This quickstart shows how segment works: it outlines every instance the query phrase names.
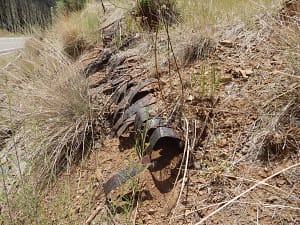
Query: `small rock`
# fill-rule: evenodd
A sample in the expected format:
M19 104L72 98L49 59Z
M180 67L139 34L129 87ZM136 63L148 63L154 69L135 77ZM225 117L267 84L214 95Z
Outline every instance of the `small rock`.
M198 195L200 196L204 196L206 193L207 192L203 190L199 190L201 191L198 191Z
M84 195L86 191L83 189L79 190L76 192L81 195Z
M148 214L151 215L152 215L156 213L156 210L152 208L151 207L148 211Z
M96 179L98 182L102 182L102 178L103 174L102 176L102 170L99 168L97 168L95 172L95 175Z
M148 222L153 218L151 217L153 216L149 215L147 216L146 217L146 222Z
M94 148L96 149L100 149L102 147L103 143L99 141L97 143L96 141Z
M194 161L193 164L195 169L201 169L202 167L201 162L199 159L198 161Z
M277 196L271 196L267 198L266 201L266 202L270 203L274 203L280 201L280 198Z
M186 211L185 209L185 217L189 216L192 212L192 211L187 209Z
M139 218L137 220L137 224L144 224L145 221L143 219Z
M281 179L279 180L277 180L276 183L278 187L284 186L283 185L287 182L285 180Z
M93 188L95 188L99 187L100 183L99 182L95 182L94 184L93 182Z
M222 139L219 144L219 147L223 148L223 147L227 146L227 140L226 139ZM222 157L222 156L221 155L221 157Z
M229 128L233 127L234 123L235 122L231 119L227 119L229 120L224 121L222 128Z
M189 201L187 200L182 200L181 204L182 203L184 205L188 205L189 203Z
M246 69L245 72L246 75L249 76L253 74L254 73L252 69Z
M222 77L221 78L220 82L223 83L228 83L232 81L232 76L230 74L226 74Z
M233 41L229 40L222 40L219 42L222 46L230 48L234 47L234 45Z
M189 101L193 101L194 100L194 96L190 95L187 97L188 102Z
M258 172L258 175L263 178L266 178L268 176L266 172L262 170Z
M239 70L239 72L245 80L246 79L248 78L248 77L246 73L246 70Z
M74 210L75 215L76 214L80 213L81 209L82 208L78 207Z
M232 75L236 78L242 77L244 79L248 79L248 77L254 73L252 69L245 69L245 70L239 67L235 68L231 71Z

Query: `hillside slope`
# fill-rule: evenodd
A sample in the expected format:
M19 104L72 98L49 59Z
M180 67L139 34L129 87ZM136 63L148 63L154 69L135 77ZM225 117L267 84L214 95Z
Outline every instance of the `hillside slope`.
M85 144L85 139L76 146L83 146L80 160L60 172L58 176L43 189L36 193L31 185L14 196L9 196L12 212L5 206L2 213L3 224L9 220L9 212L14 215L16 223L59 224L229 224L300 224L300 154L299 150L300 134L299 81L300 63L300 1L274 2L265 1L259 4L247 1L233 7L232 2L210 4L206 2L178 1L180 19L174 24L162 24L159 29L147 30L139 23L143 18L133 18L119 1L116 5L104 1L106 10L101 20L102 44L79 58L81 62L81 73L87 78L89 100L85 106L93 117L90 128L91 143ZM152 163L148 169L142 168L136 177L126 174L144 157L151 144L149 124L144 123L146 132L139 130L126 114L131 105L148 96L152 96L146 108L147 117L158 118L167 123L158 127L166 126L179 135L182 142L176 142L172 139L163 139L149 155ZM118 172L129 179L106 195L103 185ZM136 96L126 98L136 86L150 79L155 80L154 84L141 88ZM121 121L120 127L127 122L128 124L120 134L115 129L117 119ZM188 12L186 6L199 10L197 15ZM33 208L24 210L26 204ZM204 16L203 5L208 14ZM126 102L121 99L132 100Z

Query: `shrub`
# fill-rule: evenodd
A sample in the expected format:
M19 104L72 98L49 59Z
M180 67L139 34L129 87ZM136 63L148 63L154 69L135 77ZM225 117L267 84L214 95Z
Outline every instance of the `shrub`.
M137 3L134 14L135 17L140 19L141 24L143 28L151 30L156 28L163 22L170 24L176 22L177 17L178 19L178 14L176 6L176 2L173 0L138 0Z

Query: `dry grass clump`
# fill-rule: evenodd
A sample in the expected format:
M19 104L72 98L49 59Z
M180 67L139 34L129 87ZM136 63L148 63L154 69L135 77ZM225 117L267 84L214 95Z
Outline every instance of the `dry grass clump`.
M258 159L264 162L271 162L277 160L282 160L299 154L300 140L300 128L299 87L299 81L295 80L291 88L287 88L287 84L273 90L268 91L272 93L273 99L269 100L263 109L262 109L260 118L256 123L252 138L251 137L252 143L250 147L250 155L252 155L254 159ZM289 77L284 78L280 77L279 82L285 83L289 83Z
M0 149L5 145L8 138L9 138L11 134L9 129L5 128L2 128L1 126L0 131ZM2 120L4 119L0 117L0 120Z
M79 57L84 51L91 47L90 43L86 40L84 38L79 27L77 22L66 19L62 25L61 41L63 46L63 51L72 58L75 59Z
M257 137L256 146L258 146L258 158L264 161L272 161L285 158L291 156L299 151L300 143L300 118L299 95L299 84L297 81L298 85L294 87L296 88L289 93L283 93L287 95L285 99L277 102L278 106L282 106L281 109L276 111L272 105L269 105L266 110L264 115L262 116L260 128L261 133ZM274 111L276 112L274 115Z
M291 23L293 23L300 28L300 19L299 21L300 15L300 1L298 0L291 0L289 1L285 1L284 4L283 8L280 10L279 17L282 22L286 24Z
M187 39L190 39L185 41L177 42L179 44L175 44L177 49L177 54L181 64L185 66L197 60L203 59L209 57L215 50L215 44L213 40L209 38L203 37L199 34L195 35L187 35Z
M31 44L19 55L19 57L0 73L0 91L1 101L0 114L2 118L0 122L0 126L7 127L11 130L13 141L13 147L16 148L20 155L25 154L27 159L38 167L38 173L44 176L55 175L68 164L68 165L84 153L86 147L91 137L92 127L91 123L93 118L89 98L88 89L88 85L85 79L80 75L78 67L61 54L50 42L43 42L33 39Z
M287 130L279 132L280 131L270 131L264 134L261 138L262 143L260 151L258 155L258 159L268 162L276 160L284 159L285 158L296 152L297 149L299 149L300 133L300 132L299 128L292 127L291 130Z
M59 0L57 3L57 7L59 11L64 11L66 13L82 10L83 9L86 2L86 0Z
M48 37L56 41L60 44L63 51L73 59L77 59L81 54L95 45L99 44L100 38L99 25L99 21L101 14L101 10L100 5L95 3L91 3L86 5L82 11L75 12L67 14L60 14L57 19L53 27L48 33Z
M224 24L231 24L237 21L247 23L252 20L252 22L254 17L267 11L273 11L272 9L280 4L282 0L262 0L256 1L242 0L238 1L232 0L225 0L221 1L217 0L203 0L199 1L189 0L178 0L178 9L184 23L194 29L209 30L214 29L214 25Z
M281 25L277 27L278 28L273 30L276 32L274 32L277 37L277 45L280 45L283 50L285 58L289 61L290 70L286 72L288 72L293 75L300 76L300 8L299 11L299 16L295 17L286 24ZM281 24L282 20L278 22Z

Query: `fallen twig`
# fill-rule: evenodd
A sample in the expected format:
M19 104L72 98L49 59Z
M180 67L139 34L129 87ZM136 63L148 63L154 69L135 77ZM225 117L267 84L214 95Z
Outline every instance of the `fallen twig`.
M92 224L91 223L99 213L103 207L102 205L99 205L89 217L86 221L85 224L90 225L88 224Z
M300 166L300 163L298 163L284 169L277 172L261 181L260 181L245 191L235 197L223 205L219 208L208 215L206 216L194 225L198 225L202 224L210 218L237 200L254 189L260 185L265 183L269 180L280 174L285 172L296 167Z

